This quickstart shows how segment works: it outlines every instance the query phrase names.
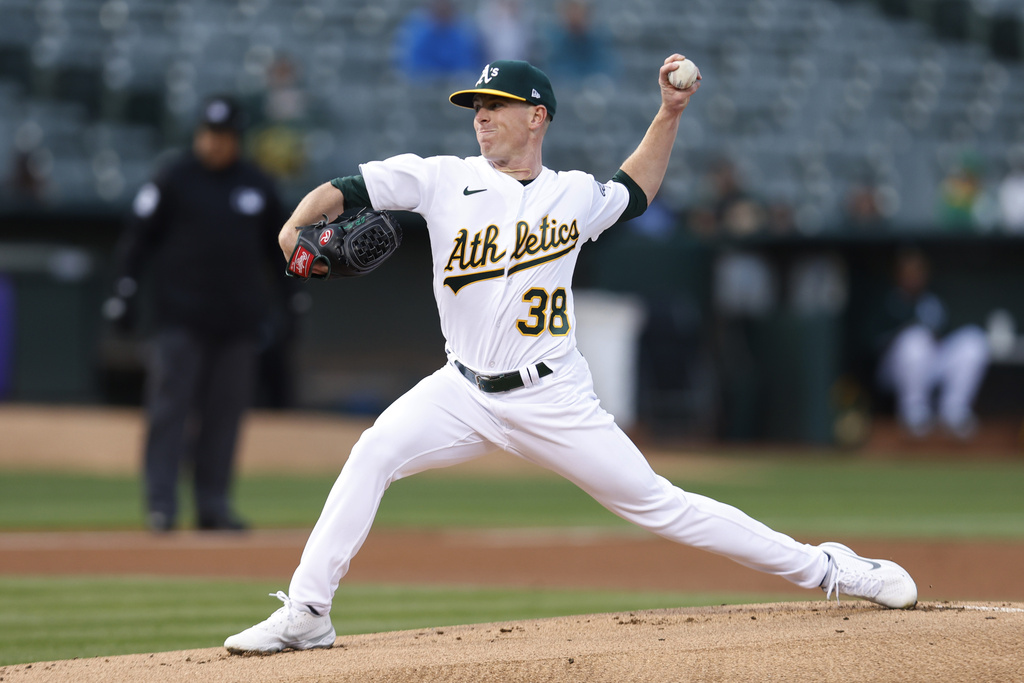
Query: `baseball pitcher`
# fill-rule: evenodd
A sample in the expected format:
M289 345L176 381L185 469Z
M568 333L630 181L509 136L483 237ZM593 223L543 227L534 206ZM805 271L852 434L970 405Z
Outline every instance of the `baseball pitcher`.
M547 75L524 61L495 61L486 66L473 86L450 95L451 104L469 109L481 154L472 158L400 156L360 165L360 174L338 178L313 190L301 201L279 236L293 274L325 277L345 262L317 248L340 234L319 218L355 208L416 211L426 219L433 262L433 288L449 361L386 409L355 445L308 540L288 591L276 594L285 604L265 621L225 640L232 654L331 647L336 639L330 615L334 593L368 534L383 493L392 482L425 470L466 462L498 448L564 476L617 515L670 540L720 554L753 569L781 576L799 586L864 598L890 608L911 608L917 601L917 587L908 573L891 561L863 559L841 544L806 545L772 529L728 505L678 488L656 473L595 396L587 362L576 349L572 277L582 246L616 224L642 214L663 182L681 116L700 86L700 77L685 89L669 81L683 56L671 55L659 69L661 105L642 141L609 182L579 171L556 172L542 165L542 143L556 115L556 99ZM373 240L381 259L398 246L394 231L381 226Z

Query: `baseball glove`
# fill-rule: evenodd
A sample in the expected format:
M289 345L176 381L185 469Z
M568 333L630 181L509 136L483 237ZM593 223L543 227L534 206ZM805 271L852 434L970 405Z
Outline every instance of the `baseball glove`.
M397 219L387 211L362 210L353 216L344 219L340 217L329 223L326 214L321 222L308 226L298 227L299 235L286 271L289 276L301 278L331 279L366 275L375 269L396 251L401 243L402 233ZM319 261L327 266L327 273L319 274L313 273L313 267Z

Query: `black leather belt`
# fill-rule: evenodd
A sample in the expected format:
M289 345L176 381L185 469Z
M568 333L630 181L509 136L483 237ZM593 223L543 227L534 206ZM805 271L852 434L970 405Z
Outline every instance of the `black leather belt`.
M461 373L482 391L489 393L496 393L508 391L525 386L521 374L517 371L496 375L486 375L478 374L455 359L454 364ZM542 362L535 365L538 377L546 377L554 372Z

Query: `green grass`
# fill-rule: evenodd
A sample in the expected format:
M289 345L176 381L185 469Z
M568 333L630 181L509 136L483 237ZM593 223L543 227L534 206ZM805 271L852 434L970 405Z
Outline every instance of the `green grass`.
M49 579L0 577L0 665L124 654L219 647L227 636L267 617L281 603L266 595L280 586L254 581L193 580L142 578L86 578ZM679 593L590 591L557 589L539 590L343 585L336 595L333 620L339 635L441 627L452 625L696 605L781 601L784 597L742 594L693 596Z
M787 533L816 536L832 534L924 538L1024 538L1024 462L878 462L829 457L788 459L724 458L722 471L709 473L703 465L698 479L692 481L676 467L666 475L684 488L726 502ZM483 477L431 473L396 482L386 494L375 524L379 527L443 528L447 527L626 526L569 483L540 473L535 477ZM137 478L4 472L0 477L0 530L53 529L138 528L141 518L141 494ZM314 523L332 483L331 477L244 477L237 485L238 510L258 527L309 527Z
M794 461L769 464L743 479L701 485L701 493L732 503L771 526L794 533L813 535L860 535L925 538L963 538L1024 539L1024 462L957 463L915 462L866 462L844 460L811 464Z
M722 456L722 469L703 463L691 472L684 462L667 464L664 474L682 487L732 504L783 531L800 536L1023 539L1024 531L1024 462L882 462L828 456L789 458ZM282 587L261 582L140 578L0 578L0 665L58 659L220 646L226 636L265 618L279 603L265 595ZM387 631L550 616L704 604L761 602L781 599L775 596L382 586L342 585L336 597L335 624L340 633ZM627 527L568 482L548 475L505 477L459 474L457 469L396 482L386 494L375 526L396 528L585 526ZM141 520L141 493L138 478L19 472L0 472L0 531L139 528ZM240 512L259 528L312 527L334 477L263 476L242 478L236 487Z

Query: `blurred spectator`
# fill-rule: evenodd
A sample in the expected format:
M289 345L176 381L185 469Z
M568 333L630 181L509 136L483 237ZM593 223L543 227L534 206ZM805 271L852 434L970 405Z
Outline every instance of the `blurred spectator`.
M767 227L768 231L775 235L786 235L792 233L795 229L795 220L794 211L792 205L782 199L769 203L766 210L767 222Z
M853 185L846 196L845 209L846 220L851 228L862 230L866 229L871 230L882 228L886 223L878 201L877 189L873 184L866 182L860 182Z
M305 143L308 109L308 96L300 81L297 65L286 55L278 55L268 67L266 89L257 108L250 143L253 158L260 167L277 178L285 180L300 176L306 168L307 158Z
M713 278L713 298L716 311L724 318L764 318L776 308L779 288L776 267L762 254L755 251L725 250L715 259Z
M977 423L972 406L989 362L989 349L985 333L977 325L965 325L943 336L947 323L947 313L941 300L929 290L930 266L924 254L911 248L898 254L895 271L895 287L885 300L881 312L881 332L877 340L882 353L877 375L882 389L895 393L897 414L904 427L914 436L926 436L934 427L933 393L938 392L938 418L941 424L962 440L973 436Z
M1002 224L1005 230L1016 233L1024 232L1024 149L1018 150L1016 154L1011 156L1010 169L1006 177L1001 181L998 191L998 198Z
M447 79L462 77L478 71L483 60L481 43L473 22L459 12L452 0L431 0L426 5L411 12L396 32L395 52L397 71L411 81Z
M973 155L965 155L961 162L955 166L943 181L940 190L938 217L941 228L956 230L990 229L995 219L992 197L987 196L984 186L981 160Z
M592 21L590 5L582 0L566 0L559 6L559 20L551 26L543 42L545 70L555 78L561 78L567 81L577 81L593 75L613 76L617 70L617 58L612 37L602 25Z
M478 29L482 40L486 61L505 60L518 60L529 61L533 60L535 43L534 26L535 17L532 7L524 0L486 0L478 5L476 17Z
M34 162L33 153L16 150L12 156L12 166L9 179L10 191L15 201L26 203L37 203L43 201L46 192L47 184L45 176L40 172L38 163Z
M205 103L193 137L193 148L159 169L153 180L139 189L118 248L114 295L104 303L104 315L124 332L132 328L142 273L152 276L156 333L148 370L147 405L148 429L144 458L147 525L154 531L169 531L177 525L179 468L191 467L198 528L206 530L240 530L246 526L234 513L228 499L240 420L252 400L261 330L267 320L272 276L284 292L294 292L295 281L286 280L276 236L286 216L271 177L241 158L241 110L234 100L216 96ZM262 264L239 269L237 263Z
M49 187L46 169L48 165L50 154L43 144L43 130L37 122L28 119L20 125L15 132L13 141L9 175L7 179L9 193L16 202L30 204L40 203L45 200Z
M713 165L706 178L707 195L691 213L690 219L691 227L695 233L704 237L719 236L744 236L756 233L765 228L767 219L766 211L762 204L742 187L733 164L726 160L721 160Z
M272 60L266 71L266 87L258 102L250 106L254 121L248 136L252 159L265 171L283 183L302 180L308 164L306 134L309 123L309 96L302 82L298 64L287 54L280 53ZM291 359L297 335L295 308L308 308L307 295L296 291L290 291L288 305L274 305L261 327L260 333L258 385L254 401L258 407L281 409L292 406L295 401Z

